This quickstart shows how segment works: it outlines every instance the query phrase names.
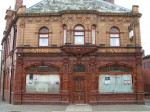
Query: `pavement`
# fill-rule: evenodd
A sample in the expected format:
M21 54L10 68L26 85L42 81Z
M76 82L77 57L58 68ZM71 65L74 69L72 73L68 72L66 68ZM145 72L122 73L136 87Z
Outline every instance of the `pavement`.
M94 105L96 106L85 104L80 104L64 106L65 105L15 105L9 104L5 102L0 101L0 112L150 112L150 99L148 100L149 99L145 100L145 105L138 105L134 104L126 105Z

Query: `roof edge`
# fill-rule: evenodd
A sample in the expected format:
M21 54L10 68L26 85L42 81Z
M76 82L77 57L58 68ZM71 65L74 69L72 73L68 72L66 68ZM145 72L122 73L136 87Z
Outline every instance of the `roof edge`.
M42 16L46 15L44 16L54 15L58 15L59 16L65 14L95 14L103 16L103 15L106 16L125 16L138 17L139 18L143 15L140 13L129 12L123 13L119 13L105 12L100 12L96 10L63 10L63 11L52 13L25 13L19 14L17 15L21 17L22 15L23 17L28 16Z

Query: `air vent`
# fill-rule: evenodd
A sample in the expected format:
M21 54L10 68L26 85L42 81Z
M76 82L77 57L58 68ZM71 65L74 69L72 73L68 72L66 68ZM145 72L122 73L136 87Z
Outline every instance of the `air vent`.
M50 45L53 47L57 47L57 45L55 44Z
M127 47L133 47L133 45L131 44L127 44Z
M25 44L24 47L29 47L30 45L29 44Z
M105 47L105 44L99 44L100 47Z

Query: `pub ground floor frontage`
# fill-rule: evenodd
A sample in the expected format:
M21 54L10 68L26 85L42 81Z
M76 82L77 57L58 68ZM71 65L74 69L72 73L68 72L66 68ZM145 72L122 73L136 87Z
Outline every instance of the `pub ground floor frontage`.
M141 54L140 49L135 50L138 53L131 53L134 51L130 48L126 53L124 49L117 51L117 47L113 50L106 50L108 49L99 50L99 48L93 47L76 47L69 47L65 46L60 49L56 48L51 49L53 50L40 50L33 48L18 48L16 54L16 61L14 64L13 73L10 79L9 75L10 71L3 76L4 82L1 90L2 94L2 99L5 101L10 102L14 104L82 104L108 104L121 103L125 104L130 103L137 103L141 104L144 103L143 84L143 77L141 73ZM12 81L8 80L11 79Z

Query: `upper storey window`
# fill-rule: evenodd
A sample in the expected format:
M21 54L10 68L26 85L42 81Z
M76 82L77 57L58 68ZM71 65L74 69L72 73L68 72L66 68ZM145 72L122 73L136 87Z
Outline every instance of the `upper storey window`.
M66 44L67 40L67 26L65 25L63 26L64 38L64 44Z
M120 46L120 33L118 28L114 27L112 27L109 32L110 32L110 46Z
M48 46L48 32L49 32L48 28L44 27L40 29L39 32L39 46Z
M95 44L96 32L96 26L94 24L92 27L92 44Z
M80 45L85 43L84 42L85 30L83 26L79 25L77 25L74 30L74 44Z

